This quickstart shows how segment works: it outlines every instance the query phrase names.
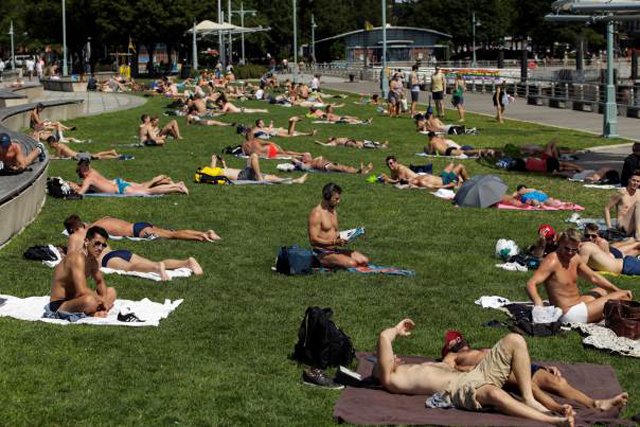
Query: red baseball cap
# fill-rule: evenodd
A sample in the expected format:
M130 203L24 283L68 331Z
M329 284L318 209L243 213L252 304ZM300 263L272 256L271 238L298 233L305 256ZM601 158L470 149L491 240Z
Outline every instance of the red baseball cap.
M542 234L546 240L552 240L554 239L556 235L556 231L555 230L551 225L547 224L542 224L538 229L538 234Z
M449 347L449 343L454 340L458 339L463 340L464 338L462 334L458 331L454 330L447 330L444 336L444 344L442 349L441 354L443 358L451 351L451 348Z

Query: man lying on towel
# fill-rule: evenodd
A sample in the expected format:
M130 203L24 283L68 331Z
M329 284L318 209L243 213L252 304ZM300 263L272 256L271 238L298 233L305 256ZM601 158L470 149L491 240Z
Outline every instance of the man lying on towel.
M531 299L536 306L542 306L543 302L536 288L543 283L552 305L561 308L564 313L560 320L564 322L590 323L602 321L604 306L607 300L632 300L632 295L631 291L622 290L591 269L579 254L581 241L581 235L576 229L568 229L559 236L557 250L547 255L526 285L526 289ZM597 286L582 296L577 286L577 275Z
M341 164L328 160L322 156L312 157L310 153L304 153L301 160L293 159L292 162L299 170L315 170L321 172L333 172L353 174L368 174L373 168L372 162L365 165L361 162L359 168Z
M242 145L242 153L248 156L255 154L261 157L272 159L284 157L301 157L304 153L287 150L276 144L262 139L252 137L248 129L245 134L245 140Z
M601 271L625 275L635 276L640 275L640 260L636 256L624 255L619 250L615 253L615 248L610 247L614 249L615 254L610 251L605 251L593 242L583 242L580 246L579 254L583 261L591 268L596 271Z
M314 253L322 266L329 268L349 268L367 266L369 261L367 257L358 251L354 251L340 248L348 243L345 240L340 238L336 208L340 202L342 190L339 185L332 183L328 183L323 187L322 194L323 198L319 205L313 208L308 217L308 237Z
M567 381L556 367L550 366L545 367L535 364L531 364L532 391L534 398L550 410L557 413L564 413L569 405L562 405L556 402L547 392L576 402L588 408L605 411L626 405L628 398L628 393L622 393L607 399L593 399L571 385ZM446 331L444 345L442 351L443 362L458 371L467 372L473 370L485 357L492 350L488 348L472 349L466 340L459 331ZM515 378L512 374L506 384L514 386L517 382Z
M211 169L214 169L213 176L224 176L231 180L244 180L260 182L271 182L294 183L303 184L307 179L307 173L296 179L284 178L274 175L265 174L261 173L258 155L254 153L250 155L246 162L246 166L242 169L228 168L223 158L216 155L212 155L210 166ZM218 160L222 164L222 168L218 167Z
M50 302L48 307L51 312L83 313L89 316L106 317L108 312L113 306L116 296L115 288L108 287L100 270L98 259L107 246L108 234L102 227L91 227L86 231L86 235L80 247L69 249L68 254L55 268L51 288ZM96 291L91 290L87 284L87 277L92 277L96 285Z
M431 155L452 156L460 156L462 155L473 156L477 155L482 156L486 155L490 157L495 156L495 151L490 149L475 149L468 145L462 146L451 139L445 138L433 132L428 132L429 143L424 147L424 152Z
M105 229L110 236L117 236L147 238L151 238L155 237L168 239L200 241L212 242L221 239L213 230L201 231L185 229L186 230L173 230L161 228L146 222L139 222L133 223L117 218L106 216L87 226L77 214L72 214L64 220L64 227L70 236L81 229L86 229L92 226L99 226Z
M462 184L462 182L468 179L469 175L464 165L451 163L445 167L440 176L428 175L419 175L408 167L398 162L395 156L388 156L385 161L390 171L391 177L384 174L380 176L385 183L396 184L407 184L413 188L426 188L434 190L442 188L454 188Z
M115 194L136 194L153 195L175 193L188 194L188 189L183 182L174 183L171 178L163 175L157 176L151 180L142 183L138 183L117 178L113 180L109 180L102 175L95 169L90 166L90 162L86 160L81 160L78 164L76 171L82 182L78 184L70 182L71 188L79 194L84 194L90 191L98 193Z
M172 259L167 259L160 261L152 261L142 257L127 250L114 250L105 243L101 249L101 254L97 257L100 267L109 268L116 270L140 272L145 273L149 272L158 274L162 280L171 280L167 271L182 268L187 268L193 271L195 275L202 275L203 271L200 265L195 258L191 257L182 260ZM83 225L75 229L70 235L68 241L68 254L82 249L82 242L86 242L89 230L97 228L106 232L102 227L95 226L88 229Z
M457 408L473 411L480 411L490 406L505 414L556 425L573 425L573 413L569 410L562 416L547 415L547 408L535 399L532 389L530 368L531 364L526 342L522 336L512 333L505 336L491 349L477 366L468 372L460 372L444 362L431 362L411 364L405 363L394 355L392 344L397 336L409 336L415 325L411 319L404 319L394 327L388 328L380 333L377 348L377 362L373 374L388 392L402 394L441 394L443 399ZM522 401L517 400L501 388L511 376L515 377Z

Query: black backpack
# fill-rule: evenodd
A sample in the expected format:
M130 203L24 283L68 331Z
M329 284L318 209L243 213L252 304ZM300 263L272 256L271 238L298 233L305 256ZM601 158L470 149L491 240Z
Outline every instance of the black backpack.
M46 261L55 261L59 259L54 252L46 245L39 245L30 247L23 253L24 258L29 260Z
M343 331L336 326L332 319L333 312L331 308L314 307L308 307L298 333L298 341L294 348L293 359L311 366L325 369L330 366L348 366L353 360L355 353L351 340Z
M79 199L83 196L71 189L69 185L65 180L60 177L49 177L47 180L47 190L50 195L55 198L68 199Z

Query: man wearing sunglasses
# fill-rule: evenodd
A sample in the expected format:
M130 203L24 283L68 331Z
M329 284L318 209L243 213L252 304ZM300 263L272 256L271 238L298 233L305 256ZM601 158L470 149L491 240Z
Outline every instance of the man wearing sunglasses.
M558 250L545 257L539 267L526 285L526 289L531 299L536 306L542 306L543 302L537 290L538 285L544 284L551 304L562 309L563 313L561 320L567 323L586 323L597 322L603 319L603 309L607 300L632 300L632 295L631 291L622 290L594 271L588 266L584 259L579 256L581 237L580 233L574 229L569 229L562 233L558 241ZM587 293L581 295L577 285L578 276L596 286Z
M634 239L628 239L611 243L600 235L598 225L594 223L586 223L584 229L584 242L590 242L595 244L606 253L611 253L615 259L622 259L627 256L637 257L640 253L640 243Z
M89 316L106 317L116 298L116 289L107 286L99 267L98 259L103 251L107 246L108 234L103 228L95 226L87 230L82 248L69 253L55 268L51 287L50 302L47 309L53 313L83 313ZM95 281L95 291L89 288L87 281L88 276Z

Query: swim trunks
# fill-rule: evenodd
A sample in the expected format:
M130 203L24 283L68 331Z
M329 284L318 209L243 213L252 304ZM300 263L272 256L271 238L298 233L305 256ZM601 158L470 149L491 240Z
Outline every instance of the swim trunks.
M441 100L443 100L444 96L444 91L436 91L432 92L432 97L434 101Z
M102 267L108 267L108 262L113 258L120 258L128 262L131 260L132 256L133 255L131 251L125 250L113 250L115 251L108 252L102 259L101 263Z
M412 88L411 91L411 102L418 102L419 100L419 94L420 96L419 90L419 86L417 91Z
M624 257L624 255L618 248L611 246L609 248L610 253L617 259L623 259Z
M278 151L275 145L273 144L269 144L268 147L268 157L270 158L274 158L278 155Z
M504 348L500 340L476 367L472 371L462 374L452 380L445 392L450 397L452 402L456 408L477 411L482 409L482 405L476 400L476 391L481 387L485 385L491 385L501 388L509 378L511 371L511 364L512 356Z
M445 156L451 156L451 154L455 149L456 151L456 147L448 147L445 151Z
M146 146L158 146L157 142L154 140L149 139L142 142Z
M126 190L126 188L130 186L131 185L130 183L125 181L120 178L115 178L114 182L117 186L117 193L120 194L124 194Z
M250 166L247 166L239 172L237 179L240 180L258 181L258 178L255 172Z
M625 256L623 259L622 275L640 275L640 261L638 258L630 256Z
M588 311L586 303L581 302L569 308L569 310L559 319L565 323L587 323L588 319Z
M133 224L133 236L136 237L147 237L145 236L141 236L140 234L145 228L152 227L152 224L145 222L138 222Z
M540 203L544 203L549 198L547 194L543 192L539 191L532 191L521 196L521 200L523 203L527 203L529 201L536 201Z
M325 162L327 163L323 164L322 168L325 172L329 172L331 170L327 169L334 164L331 162Z
M51 312L57 312L62 304L68 300L63 299L62 300L52 301L48 304L48 307Z
M451 183L456 183L458 182L458 178L455 172L447 172L445 171L440 174L440 176L443 182L443 185L447 185Z

